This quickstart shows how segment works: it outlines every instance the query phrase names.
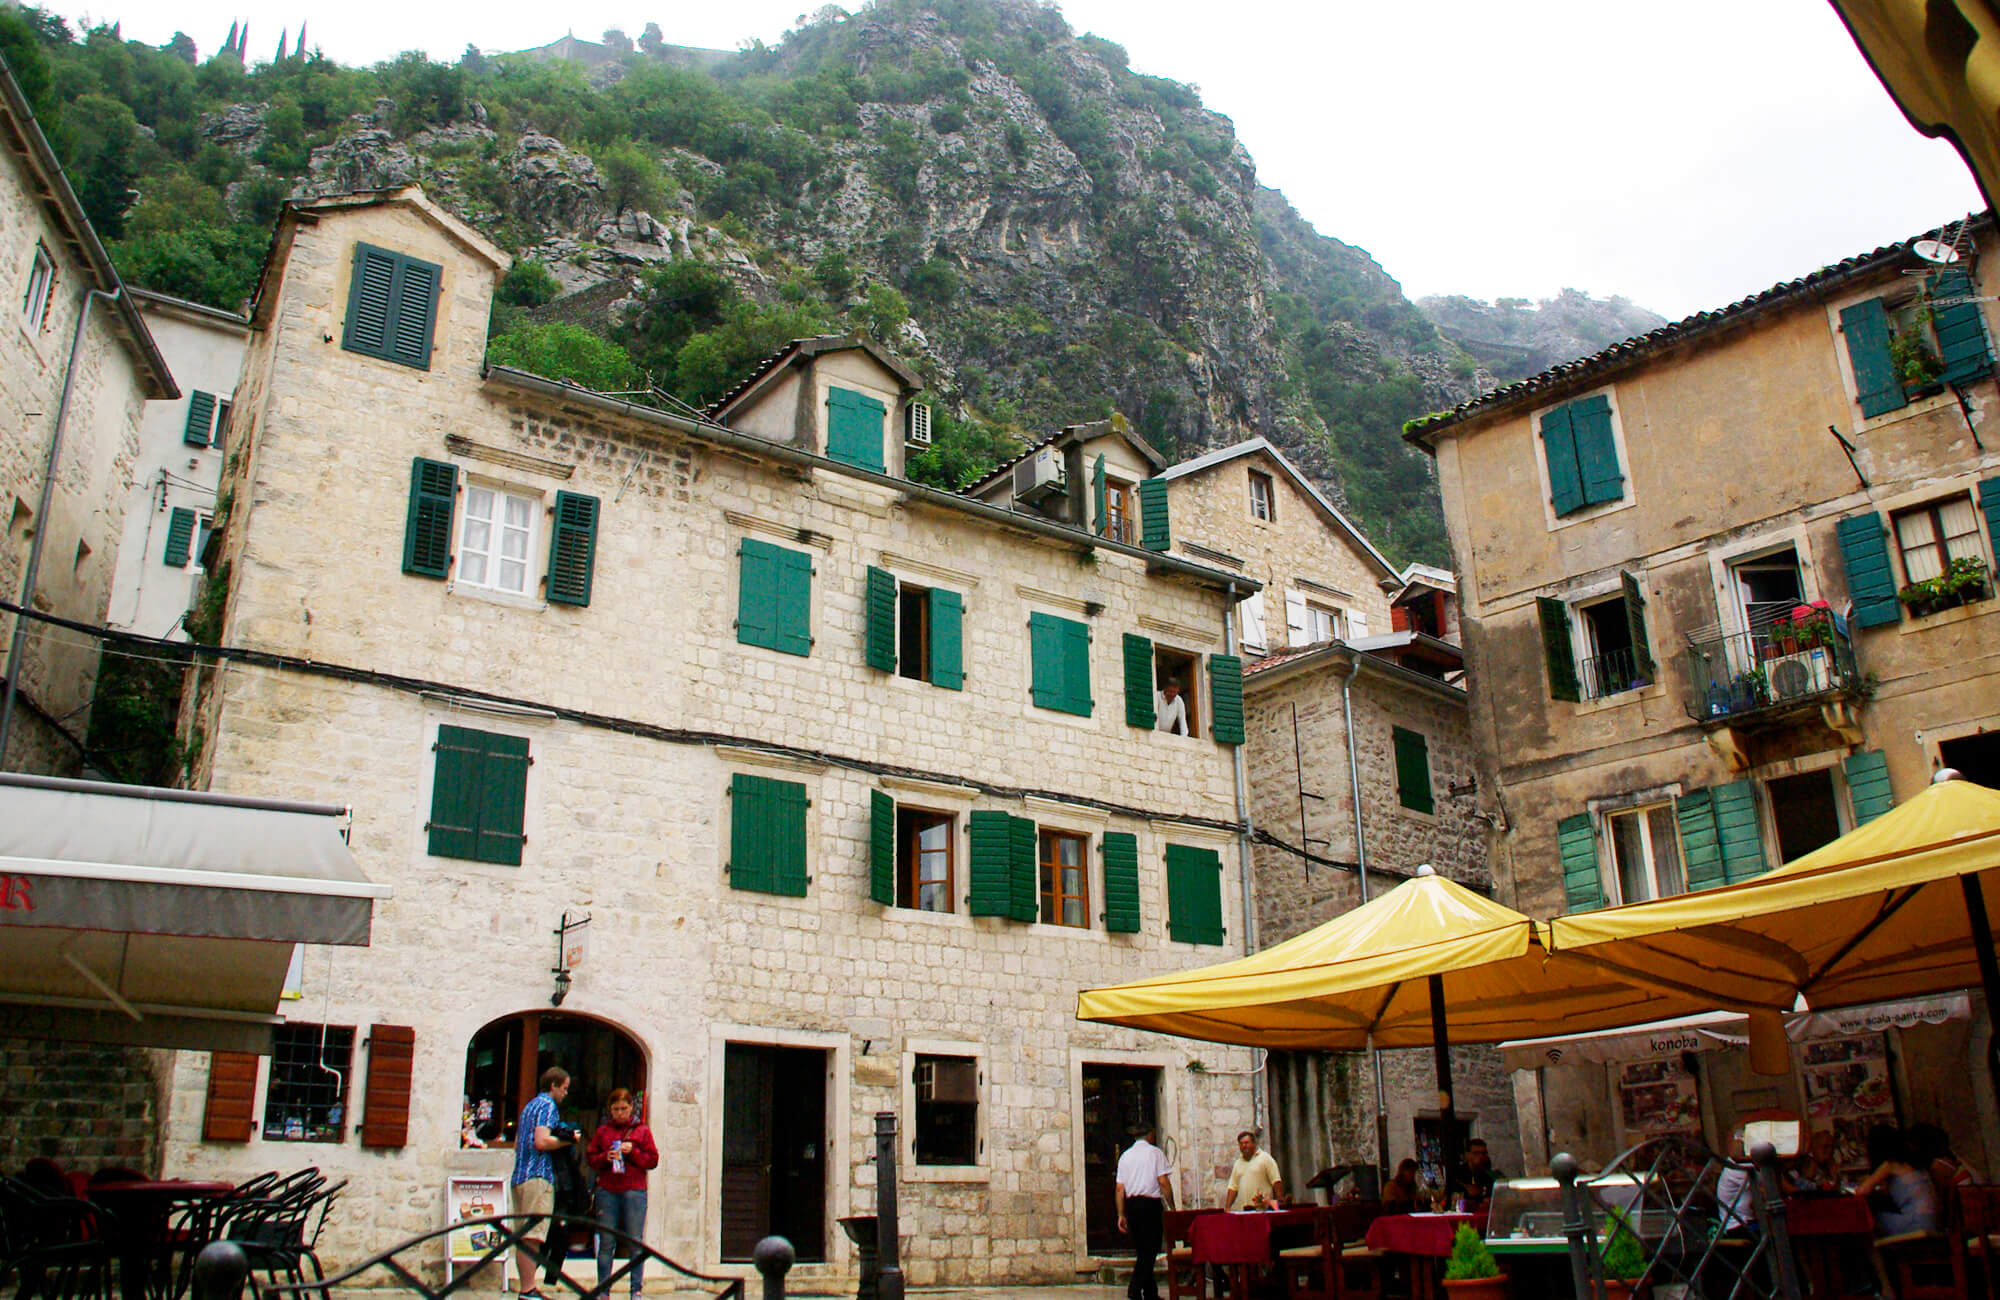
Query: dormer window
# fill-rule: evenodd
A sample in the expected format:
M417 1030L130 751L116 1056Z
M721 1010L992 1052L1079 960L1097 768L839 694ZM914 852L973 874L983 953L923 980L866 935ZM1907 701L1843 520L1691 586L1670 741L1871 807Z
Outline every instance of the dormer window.
M1250 496L1250 506L1253 519L1265 522L1275 522L1274 485L1271 476L1252 469L1248 473Z

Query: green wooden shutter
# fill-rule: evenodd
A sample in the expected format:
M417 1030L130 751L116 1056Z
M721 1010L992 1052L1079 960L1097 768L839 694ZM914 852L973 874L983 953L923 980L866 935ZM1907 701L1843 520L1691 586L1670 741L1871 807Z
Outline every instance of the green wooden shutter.
M1225 938L1221 905L1221 861L1217 851L1170 844L1165 849L1169 902L1168 934L1172 941L1206 945L1221 945Z
M1927 289L1934 304L1932 309L1945 382L1959 386L1990 377L1993 371L1993 358L1972 283L1965 270L1955 267L1941 271L1929 278Z
M896 903L896 805L894 799L880 790L870 790L870 897L875 902L888 907Z
M1539 422L1554 512L1560 517L1580 509L1586 504L1578 461L1570 406L1561 406L1544 414Z
M1089 645L1092 635L1087 624L1065 620L1063 663L1064 694L1067 711L1080 716L1090 716L1095 708L1091 686Z
M1136 834L1121 832L1107 832L1101 836L1103 863L1104 918L1106 930L1112 933L1137 933L1141 928L1138 869L1138 848Z
M1101 453L1095 460L1092 476L1092 483L1095 511L1093 532L1099 536L1105 536L1108 525L1108 506L1107 502L1108 490L1106 472L1106 457Z
M809 656L812 644L810 629L810 609L813 569L812 556L807 552L779 549L777 600L776 610L778 642L773 648L793 655Z
M1137 493L1140 503L1142 518L1142 544L1145 549L1163 553L1171 548L1171 533L1168 502L1168 484L1163 480L1156 478L1141 480L1137 485Z
M484 732L484 753L482 765L478 821L474 857L481 862L517 866L521 864L525 822L525 791L530 762L529 743L526 738Z
M1712 788L1711 793L1715 815L1718 845L1727 881L1734 883L1760 874L1767 869L1758 817L1754 781L1744 780Z
M1888 323L1882 300L1870 299L1847 307L1841 311L1841 327L1854 377L1859 404L1865 418L1880 415L1907 405L1907 398L1891 355Z
M810 653L810 602L812 563L810 554L781 547L752 538L743 538L740 547L739 600L737 634L738 641L804 657Z
M413 459L406 525L402 572L412 575L443 579L449 576L452 559L451 540L457 481L455 465L418 457Z
M932 685L958 691L963 688L963 597L957 592L933 587L929 592L931 675Z
M1572 427L1583 500L1586 506L1620 500L1624 495L1623 476L1619 466L1611 409L1607 394L1598 393L1571 403Z
M1551 699L1580 702L1581 694L1572 645L1568 609L1559 599L1538 596L1536 603L1540 624Z
M879 472L885 470L884 437L886 406L881 401L861 393L836 387L828 389L828 413L827 456L832 459Z
M1987 524L1988 537L1997 558L2000 558L2000 476L1980 481L1978 499Z
M1032 695L1036 706L1089 717L1093 709L1089 672L1089 629L1084 623L1037 612L1031 614Z
M1153 659L1153 645L1149 638L1126 632L1123 637L1124 692L1126 721L1128 725L1151 730L1158 724L1153 695L1154 672Z
M1399 804L1403 807L1427 814L1434 813L1434 802L1426 737L1420 733L1400 727L1392 727L1392 739L1396 766Z
M969 863L969 914L976 916L1009 916L1012 893L1011 843L1013 818L1003 811L976 810L968 815Z
M1723 863L1710 790L1698 789L1679 797L1675 804L1684 870L1690 891L1707 889L1727 883L1727 873Z
M1887 544L1887 531L1878 512L1865 512L1838 520L1836 531L1847 574L1849 593L1854 605L1853 621L1860 628L1897 624L1901 617L1901 606Z
M1211 696L1211 736L1216 742L1232 745L1245 744L1245 726L1241 660L1236 655L1210 654L1209 661Z
M1009 919L1019 922L1035 922L1039 915L1039 893L1038 834L1035 822L1029 818L1014 816L1010 818L1008 855L1009 901L1006 913Z
M211 429L217 399L212 394L196 390L191 395L188 415L184 430L184 443L192 446L207 447L213 444Z
M1894 807L1885 754L1879 750L1858 752L1846 758L1844 766L1856 826L1865 824Z
M547 599L552 603L588 607L591 598L594 570L594 549L600 511L599 498L559 490L554 505L547 582Z
M865 596L865 662L873 669L893 673L897 667L896 624L897 606L897 583L893 575L884 569L871 566L866 571Z
M175 507L171 512L162 559L166 567L185 568L188 564L197 515L193 510Z
M433 798L427 827L429 855L478 861L481 820L480 805L484 787L485 734L453 726L440 726L434 747Z
M1565 907L1570 913L1594 910L1605 904L1597 856L1596 839L1592 816L1586 813L1563 818L1558 824L1558 847L1563 874Z
M441 279L440 266L401 256L398 267L393 321L386 358L419 369L429 369L437 297Z
M806 854L806 812L809 805L804 784L738 773L731 776L731 851L729 871L732 888L799 897L807 893Z
M1621 580L1631 644L1635 677L1649 684L1657 675L1656 663L1651 653L1645 615L1645 604L1636 577L1628 571L1621 571Z
M357 243L342 345L344 349L379 357L386 356L392 325L397 264L400 260L397 255L364 243Z

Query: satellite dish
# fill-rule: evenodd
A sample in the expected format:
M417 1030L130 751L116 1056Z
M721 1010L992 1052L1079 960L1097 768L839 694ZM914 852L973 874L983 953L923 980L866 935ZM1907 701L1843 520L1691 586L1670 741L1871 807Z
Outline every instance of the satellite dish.
M1949 244L1939 240L1926 238L1916 241L1911 248L1918 257L1935 264L1951 264L1959 261L1959 252Z

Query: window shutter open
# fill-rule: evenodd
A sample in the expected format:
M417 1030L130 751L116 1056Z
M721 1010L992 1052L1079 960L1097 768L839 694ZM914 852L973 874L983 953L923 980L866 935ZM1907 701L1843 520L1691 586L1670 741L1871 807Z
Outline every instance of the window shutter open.
M1930 277L1927 288L1933 302L1934 326L1938 340L1945 382L1960 386L1990 377L1993 371L1993 360L1981 313L1970 278L1964 269L1953 266Z
M1101 453L1095 460L1092 475L1092 485L1095 511L1093 532L1100 537L1106 535L1109 522L1108 518L1106 457Z
M1142 544L1145 549L1163 553L1171 548L1171 534L1168 501L1168 486L1166 481L1156 478L1140 480L1137 486L1142 518Z
M957 592L933 587L928 598L931 640L931 680L933 685L950 690L963 690L963 597Z
M969 914L976 916L1005 916L1009 915L1012 890L1012 817L1003 811L976 810L968 815L969 861Z
M1009 902L1006 914L1010 920L1021 922L1035 922L1039 915L1039 865L1037 859L1038 837L1036 823L1031 818L1011 816L1009 831Z
M552 603L579 606L589 606L592 591L594 568L594 551L600 507L599 498L559 490L555 499L547 582L547 599Z
M880 790L870 790L870 897L874 902L887 906L895 904L896 861L896 836L895 831L896 807L894 799Z
M1856 826L1867 823L1891 809L1894 801L1889 779L1885 754L1879 750L1858 752L1847 757L1844 766Z
M896 625L897 605L897 583L893 575L884 569L872 566L866 569L864 623L865 661L870 668L893 674L897 667Z
M1107 933L1137 933L1141 928L1138 871L1138 848L1136 835L1124 832L1107 832L1100 837L1103 859L1104 920Z
M184 442L189 446L204 447L212 446L213 440L211 431L216 402L215 396L207 392L195 391L191 394L188 417L184 429Z
M202 1137L203 1141L248 1142L254 1133L254 1107L260 1057L254 1053L214 1052L211 1056L207 1086Z
M1540 427L1554 513L1560 517L1581 509L1585 503L1582 479L1579 472L1571 406L1561 406L1541 416Z
M1428 814L1435 811L1426 736L1400 727L1392 727L1392 739L1395 757L1399 802L1402 807Z
M1645 605L1636 577L1628 571L1622 571L1620 575L1625 604L1635 676L1649 684L1656 676L1656 664L1651 654L1645 615Z
M1727 881L1733 883L1761 874L1767 868L1759 825L1754 783L1748 779L1712 788L1711 795L1715 816L1718 847Z
M391 332L397 265L400 259L393 253L357 242L342 346L346 349L379 357L385 356Z
M1562 601L1549 597L1538 597L1536 601L1551 699L1578 702L1582 698L1574 656L1567 608Z
M855 391L834 387L828 393L828 426L826 454L831 459L878 472L885 470L884 450L885 404L874 398Z
M1209 658L1211 697L1211 737L1219 743L1233 745L1245 744L1245 727L1241 659L1233 655L1211 654Z
M1727 873L1722 860L1711 793L1706 789L1698 789L1679 797L1675 803L1685 875L1690 892L1727 884Z
M1153 645L1149 638L1126 632L1123 637L1124 688L1126 721L1128 725L1151 730L1158 724L1153 695Z
M1165 849L1169 902L1168 936L1172 941L1208 945L1221 945L1225 938L1221 906L1221 859L1217 851L1170 844Z
M1891 355L1887 316L1881 299L1870 299L1844 308L1841 313L1841 332L1845 340L1860 407L1865 417L1872 417L1903 407L1908 402Z
M176 507L171 511L162 560L167 567L185 568L189 561L197 515L193 510Z
M418 457L413 459L409 500L407 508L403 573L443 580L449 576L451 563L451 539L457 480L455 465Z
M398 1148L407 1144L414 1051L414 1029L410 1026L371 1024L368 1036L368 1060L360 1137L362 1147Z
M731 778L731 827L729 877L733 888L802 898L807 893L805 820L809 804L804 784L738 773Z
M1303 592L1288 588L1285 592L1286 614L1289 646L1297 647L1306 643L1309 632L1308 602Z
M1585 812L1561 819L1558 824L1558 845L1563 874L1565 909L1570 912L1594 911L1605 903L1598 866L1596 841L1592 817Z
M1879 512L1866 512L1841 519L1836 526L1836 535L1843 555L1850 597L1854 603L1853 622L1860 628L1893 625L1901 620L1901 606L1887 544L1887 532Z
M1978 499L1987 524L1988 536L1996 552L2000 552L2000 476L1980 481Z
M1583 504L1591 505L1620 500L1624 496L1623 477L1619 467L1610 403L1607 395L1598 393L1571 403L1571 424L1576 453Z

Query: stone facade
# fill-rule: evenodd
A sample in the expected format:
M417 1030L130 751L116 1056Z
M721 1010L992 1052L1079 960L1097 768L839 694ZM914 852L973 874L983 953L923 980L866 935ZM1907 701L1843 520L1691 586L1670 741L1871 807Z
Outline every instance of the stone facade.
M172 1054L145 1049L89 1044L52 1044L0 1039L0 1168L17 1171L32 1157L49 1157L68 1169L88 1172L111 1164L153 1176L159 1172L159 1122L164 1106Z
M557 918L590 914L590 956L575 967L562 1015L616 1028L639 1052L649 1115L662 1150L647 1238L691 1267L740 1270L721 1257L727 1046L749 1043L824 1054L823 1240L802 1242L801 1283L839 1286L853 1263L834 1216L872 1211L871 1117L897 1111L909 1137L914 1056L939 1052L978 1060L979 1156L971 1166L904 1165L905 1271L914 1285L1064 1280L1092 1262L1086 1243L1085 1078L1100 1065L1148 1068L1191 1195L1251 1112L1250 1053L1074 1022L1076 991L1223 958L1242 949L1241 878L1231 749L1126 726L1119 633L1167 633L1199 652L1222 651L1228 575L1057 530L1034 531L937 492L883 484L800 452L505 372L480 375L488 302L502 260L473 235L408 192L382 200L328 204L279 232L280 255L260 295L229 454L224 644L296 658L278 666L228 662L206 675L188 721L205 741L197 777L211 789L350 803L356 861L396 895L378 907L370 949L309 953L296 1014L357 1027L349 1105L360 1113L370 1025L412 1026L416 1053L407 1145L392 1150L254 1136L246 1146L201 1141L208 1058L182 1055L165 1143L173 1168L226 1174L312 1162L353 1180L329 1245L345 1259L437 1224L448 1174L508 1170L510 1153L459 1147L469 1044L483 1026L548 1007ZM585 608L404 573L404 530L416 457L452 463L464 481L548 502L558 490L597 498L594 582ZM975 811L1003 811L1087 838L1088 925L1078 928L967 914L967 827ZM441 726L518 738L530 752L519 867L431 854ZM428 370L349 352L339 343L357 241L444 268ZM868 568L963 596L963 691L869 668L864 653ZM732 888L732 779L747 774L803 785L808 882L802 898ZM950 914L870 901L871 810L877 796L949 816L956 881ZM810 653L791 655L739 640L740 551L746 538L811 556ZM1035 705L1028 619L1037 612L1090 626L1088 715ZM1217 852L1225 946L1171 942L1162 855L1169 843ZM1109 934L1101 922L1103 836L1137 837L1140 932ZM539 518L526 553L538 571L548 547Z

